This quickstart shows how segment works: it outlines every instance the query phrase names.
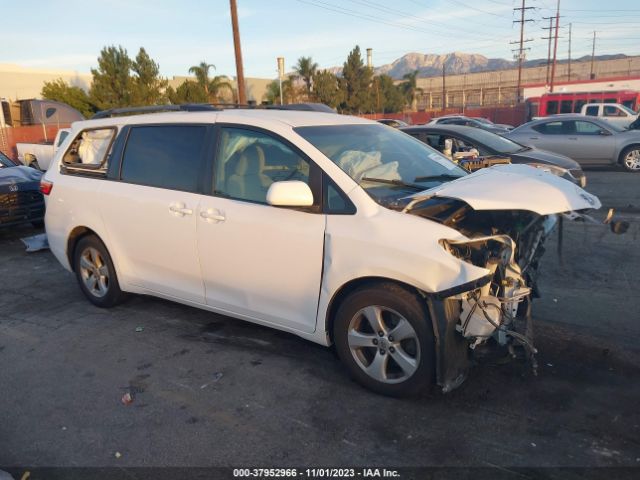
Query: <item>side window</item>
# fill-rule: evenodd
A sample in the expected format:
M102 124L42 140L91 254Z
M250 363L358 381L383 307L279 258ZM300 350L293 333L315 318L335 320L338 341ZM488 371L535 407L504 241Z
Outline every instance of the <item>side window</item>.
M558 101L548 101L547 104L547 114L551 115L553 114L557 114L558 112Z
M585 114L589 116L598 116L598 112L599 108L598 106L588 106L586 109Z
M64 131L60 133L60 134L57 145L55 145L59 147L62 144L69 134L69 132L68 131Z
M582 109L582 108L586 103L586 101L584 100L576 100L574 104L573 112L576 113L580 113Z
M110 127L108 128L88 129L80 132L73 141L65 153L62 160L61 170L67 173L95 173L105 175L107 169L113 141L116 135L116 127Z
M202 162L206 139L207 127L192 125L164 125L160 126L136 126L131 128L124 151L121 172L121 180L126 182L168 189L195 192L199 191L199 180L202 174Z
M278 181L297 180L310 184L310 171L311 167L308 161L299 155L288 146L279 140L264 133L237 128L223 127L220 131L214 178L214 194L237 199L266 204L266 194L271 184Z
M606 117L616 117L625 116L624 112L621 111L618 107L614 106L604 106L603 109L603 115Z
M541 133L546 134L560 134L564 133L563 130L563 122L558 121L554 121L536 125L530 128Z
M564 100L562 101L561 102L560 109L560 113L572 113L573 100Z
M355 207L352 203L333 183L325 174L323 183L324 187L324 204L323 209L326 214L352 214L356 213Z
M576 121L575 123L576 133L582 135L599 135L602 129L602 128L595 124L590 122L582 121Z

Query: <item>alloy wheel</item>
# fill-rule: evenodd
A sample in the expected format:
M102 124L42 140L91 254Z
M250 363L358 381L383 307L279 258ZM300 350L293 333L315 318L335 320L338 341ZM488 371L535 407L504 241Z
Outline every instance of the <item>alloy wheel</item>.
M409 321L397 312L384 306L368 306L358 311L351 319L348 330L347 340L350 351L358 366L368 375L377 381L390 384L403 382L413 375L420 364L420 345L417 334Z
M640 149L635 149L628 152L624 159L624 163L627 169L632 170L640 170Z
M109 287L109 271L106 263L99 251L92 247L87 247L82 253L80 260L80 274L85 287L92 295L99 298L103 297L108 293Z

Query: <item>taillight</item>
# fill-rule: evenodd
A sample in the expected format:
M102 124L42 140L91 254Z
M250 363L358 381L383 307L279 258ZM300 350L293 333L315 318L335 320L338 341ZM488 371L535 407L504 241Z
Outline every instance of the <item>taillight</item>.
M39 189L41 193L45 195L49 195L51 192L53 188L53 184L54 183L43 180L41 180Z

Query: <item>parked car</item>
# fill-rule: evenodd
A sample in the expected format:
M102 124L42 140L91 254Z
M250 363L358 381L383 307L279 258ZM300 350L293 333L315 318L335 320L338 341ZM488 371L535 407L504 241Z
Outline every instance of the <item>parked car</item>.
M508 138L522 144L550 151L570 157L582 165L620 165L630 172L640 172L640 131L624 129L594 117L586 117L582 115L564 115L560 117L548 117L530 122L520 126L504 136Z
M383 124L396 128L405 127L409 126L409 124L401 120L395 119L377 119L376 121Z
M579 164L566 156L522 145L499 135L483 130L471 127L452 125L424 125L401 128L403 132L407 133L443 153L446 139L452 139L452 153L474 149L478 151L480 156L487 157L495 156L510 157L511 163L520 164L525 164L546 170L581 186L586 186L586 177Z
M597 117L610 123L622 128L627 127L638 118L638 113L623 105L614 103L590 103L582 106L580 113L587 116L593 117Z
M46 229L51 251L64 267L74 273L87 300L100 307L111 307L125 300L125 292L152 295L290 332L323 345L335 344L338 355L357 382L379 393L398 396L416 393L434 381L446 392L462 384L470 366L470 348L493 338L498 346L523 349L530 360L534 355L530 308L542 243L555 224L557 213L601 207L597 198L561 178L525 165L509 165L467 173L434 149L397 130L366 119L327 113L249 109L213 110L193 112L171 112L100 119L74 123L70 137L43 178L41 187L47 198ZM175 106L175 110L189 110L191 106Z
M44 202L43 197L39 190L42 173L32 168L16 164L0 151L0 228L27 223L31 223L35 226L42 226L44 215Z
M55 153L64 141L71 130L69 128L59 129L53 142L51 143L24 143L20 142L16 143L16 147L18 154L18 160L25 165L39 170L46 171Z
M463 116L451 115L431 119L426 125L456 125L472 127L492 132L492 133L501 134L508 132L509 128L490 123L487 120Z

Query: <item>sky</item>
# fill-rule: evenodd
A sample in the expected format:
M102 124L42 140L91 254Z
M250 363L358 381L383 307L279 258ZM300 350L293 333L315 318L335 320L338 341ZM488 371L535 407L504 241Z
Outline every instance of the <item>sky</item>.
M511 42L519 40L519 13L512 8L522 6L519 0L237 0L245 77L272 78L276 76L276 57L285 56L286 70L290 71L300 56L310 56L323 68L342 65L351 49L358 44L363 51L372 47L374 66L389 63L408 52L443 54L454 51L481 54L491 58L513 58ZM218 75L235 76L235 62L228 0L0 0L0 10L4 19L2 32L5 40L0 43L0 62L42 69L66 70L87 73L96 65L101 48L108 45L123 45L132 58L142 46L160 66L161 74L167 77L187 75L189 67L203 61L214 64ZM640 3L636 0L561 0L558 58L566 58L568 51L568 24L572 22L572 58L591 54L593 31L597 31L596 54L640 54ZM527 0L526 5L534 8L526 11L525 39L534 39L528 43L527 59L547 58L546 30L549 21L542 18L555 15L556 0Z

